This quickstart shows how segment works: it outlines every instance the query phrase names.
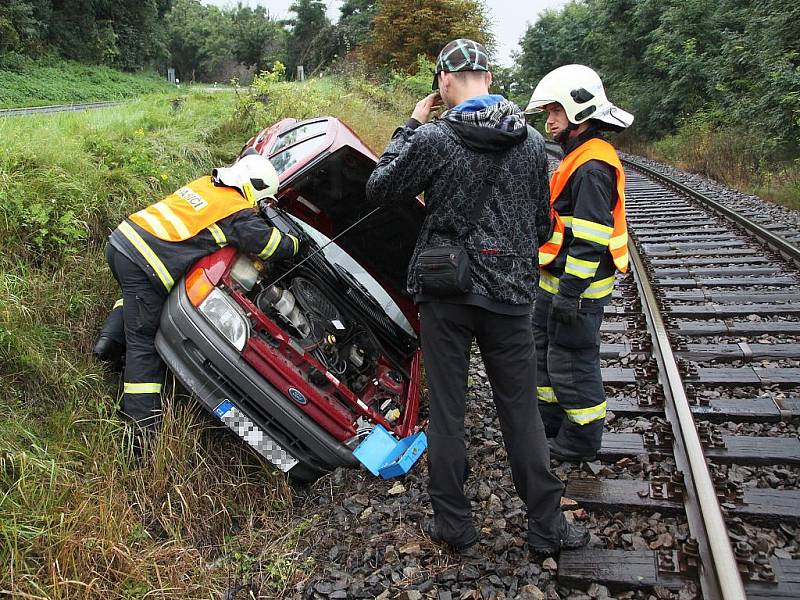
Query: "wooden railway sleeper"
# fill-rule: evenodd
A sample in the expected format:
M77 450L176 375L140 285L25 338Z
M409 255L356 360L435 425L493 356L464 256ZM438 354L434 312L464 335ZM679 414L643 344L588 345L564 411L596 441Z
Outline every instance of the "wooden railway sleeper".
M679 546L677 550L662 550L657 553L657 559L658 571L664 573L677 573L685 575L696 576L698 572L701 560L699 554L699 546L694 538L690 537L683 542L679 542Z
M768 583L776 583L776 577L768 556L765 552L761 552L753 553L752 548L748 542L740 541L735 544L734 549L734 555L742 578L747 581L754 581Z
M658 375L658 367L651 358L647 362L634 366L633 370L636 381L650 381L656 379Z
M704 448L726 448L726 444L720 431L713 427L711 423L707 421L698 421L696 425L699 438Z
M674 435L671 426L667 423L659 422L654 425L652 430L644 432L642 436L644 446L649 450L659 450L672 447L674 440Z
M645 388L640 389L637 395L637 404L641 407L663 407L665 402L665 396L663 390L659 387L657 390L651 391Z
M665 475L656 475L651 478L649 484L649 498L656 499L682 501L685 493L685 482L683 473L679 471L675 471L671 476Z

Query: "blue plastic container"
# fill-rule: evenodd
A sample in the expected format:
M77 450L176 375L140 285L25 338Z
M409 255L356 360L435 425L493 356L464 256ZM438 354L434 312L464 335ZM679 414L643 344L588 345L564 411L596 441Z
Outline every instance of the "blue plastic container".
M427 447L427 439L423 431L398 441L380 425L376 425L372 430L352 453L373 475L387 479L406 474L422 455Z
M384 464L379 470L380 476L384 479L388 479L407 474L420 457L423 455L427 447L427 439L424 432L420 432L403 439L399 441L394 449L386 458Z

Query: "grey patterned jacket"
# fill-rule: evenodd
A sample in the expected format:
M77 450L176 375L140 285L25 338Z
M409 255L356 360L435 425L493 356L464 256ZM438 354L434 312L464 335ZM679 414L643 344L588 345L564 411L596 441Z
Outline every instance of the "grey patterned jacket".
M452 244L467 232L472 205L479 197L485 178L497 160L497 179L475 227L464 241L472 266L473 292L462 297L447 297L448 302L476 305L507 314L524 314L535 297L538 243L547 239L550 227L550 213L547 163L542 136L526 124L521 110L512 102L504 101L475 112L447 112L439 120L423 125L413 119L396 131L368 181L367 194L372 201L384 204L412 201L424 191L427 215L418 237L408 274L407 287L419 303L430 299L420 295L416 272L417 255L426 247Z

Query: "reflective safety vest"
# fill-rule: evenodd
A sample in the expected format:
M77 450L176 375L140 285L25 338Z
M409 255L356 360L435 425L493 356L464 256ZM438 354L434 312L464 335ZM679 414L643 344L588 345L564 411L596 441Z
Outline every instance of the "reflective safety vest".
M213 185L210 175L195 180L158 202L131 215L129 219L159 239L172 242L184 241L195 236L204 229L209 228L220 245L224 245L218 237L221 233L216 222L244 209L254 209L254 203L243 197L236 189L229 187L220 187Z
M539 248L538 257L539 265L543 266L552 262L559 253L563 243L565 228L565 220L571 220L571 217L562 218L553 207L556 200L564 189L572 174L581 166L591 160L599 160L608 164L616 169L616 176L618 200L613 210L614 223L608 247L616 267L622 272L627 272L629 259L627 248L628 237L625 213L625 175L621 163L613 146L607 142L598 138L592 138L568 154L561 162L550 180L551 217L554 221L554 228L550 239ZM601 243L606 241L598 238Z

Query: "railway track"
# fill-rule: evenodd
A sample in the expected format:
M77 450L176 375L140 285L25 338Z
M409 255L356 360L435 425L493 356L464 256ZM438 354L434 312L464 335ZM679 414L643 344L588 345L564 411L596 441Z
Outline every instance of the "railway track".
M0 109L0 117L23 116L36 114L86 110L111 107L119 105L123 103L122 101L106 101L104 102L78 103L76 104L56 105L36 107L20 108Z
M632 274L620 278L613 302L606 310L601 351L610 416L598 462L579 466L561 465L557 473L569 481L565 496L581 505L594 536L595 547L560 555L557 581L564 586L584 589L593 582L618 590L667 589L689 597L696 592L704 598L800 598L800 490L800 442L796 433L800 407L800 275L800 249L773 227L753 220L650 169L629 161L626 165L629 230L631 237Z

